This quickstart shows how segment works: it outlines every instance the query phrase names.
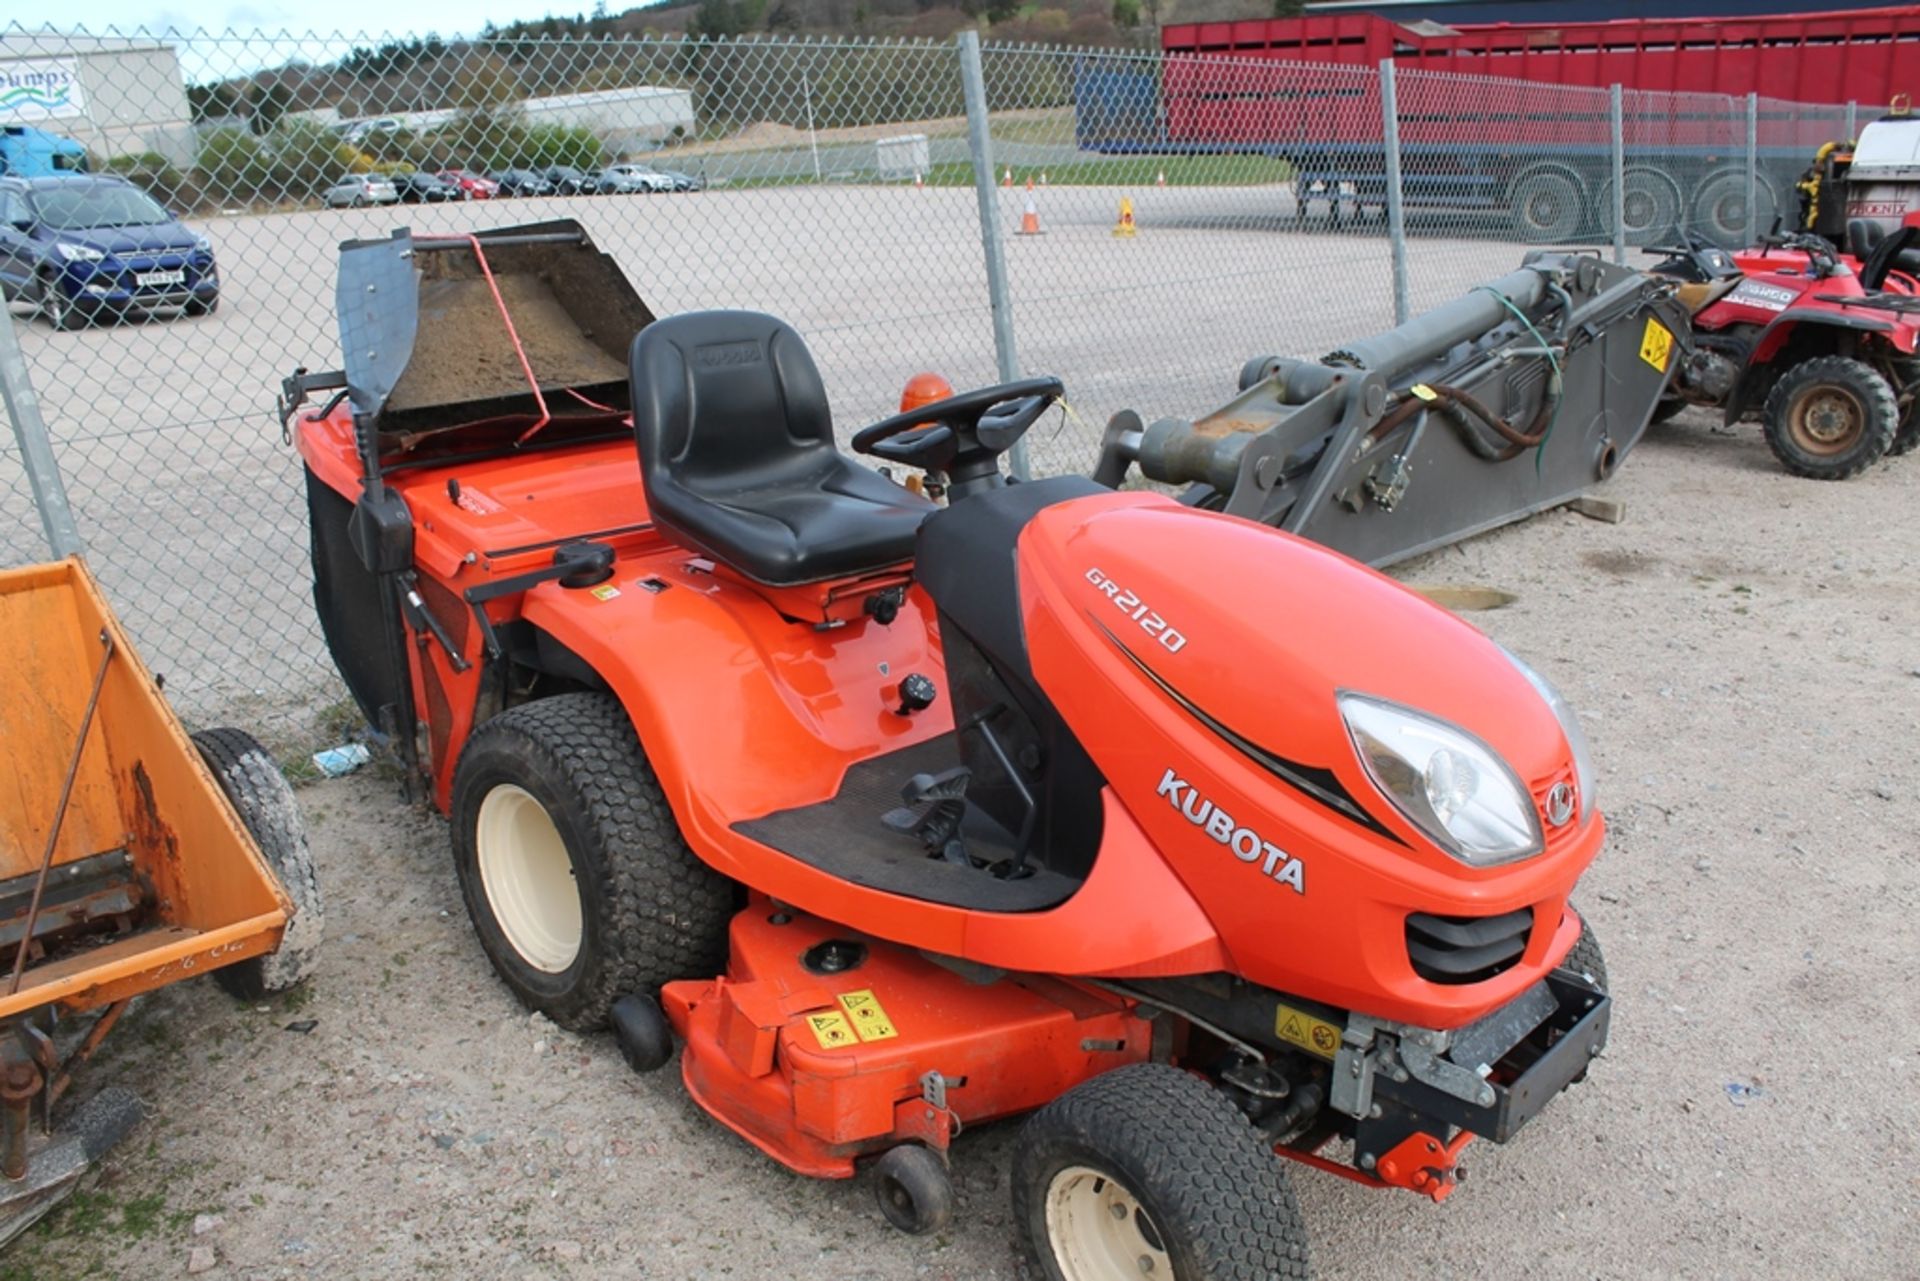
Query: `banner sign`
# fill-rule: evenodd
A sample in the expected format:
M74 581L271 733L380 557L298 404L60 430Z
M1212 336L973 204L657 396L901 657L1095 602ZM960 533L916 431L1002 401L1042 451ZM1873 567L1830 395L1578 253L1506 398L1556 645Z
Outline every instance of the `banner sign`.
M30 121L73 117L83 113L84 101L75 63L70 60L18 60L0 60L0 123L22 123Z

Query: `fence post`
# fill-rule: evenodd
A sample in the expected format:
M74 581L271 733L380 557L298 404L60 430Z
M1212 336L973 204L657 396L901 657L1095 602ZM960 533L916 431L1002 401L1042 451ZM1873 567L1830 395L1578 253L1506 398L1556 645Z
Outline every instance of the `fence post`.
M1846 125L1846 138L1849 142L1858 138L1858 105L1857 100L1849 100L1847 104Z
M1625 265L1627 258L1624 187L1625 153L1624 130L1624 97L1622 84L1615 83L1610 86L1610 122L1611 144L1610 165L1611 175L1611 205L1610 216L1612 220L1614 262L1619 265Z
M1758 195L1757 134L1758 128L1758 94L1750 91L1746 96L1745 167L1746 175L1746 244L1755 244L1763 231L1758 225L1757 199Z
M1406 250L1395 64L1390 57L1379 62L1381 106L1385 148L1387 210L1396 326L1406 323L1410 317L1410 296Z
M1009 383L1020 377L1006 264L1004 240L996 194L988 109L978 31L968 30L958 33L957 42L968 126L969 149L975 177L980 233L984 253L999 376ZM1025 439L1015 442L1008 458L1013 475L1022 480L1030 479L1031 471Z
M37 397L31 385L25 360L11 312L4 301L0 301L0 388L52 555L59 559L82 551L64 484L55 459Z

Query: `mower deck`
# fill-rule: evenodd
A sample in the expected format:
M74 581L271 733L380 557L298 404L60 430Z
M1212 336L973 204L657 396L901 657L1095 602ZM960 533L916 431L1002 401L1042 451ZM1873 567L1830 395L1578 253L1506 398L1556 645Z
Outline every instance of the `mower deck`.
M930 856L917 837L886 826L881 817L900 806L902 786L916 774L934 774L960 764L956 735L952 732L856 764L847 771L836 796L817 804L788 809L733 825L733 830L849 882L918 899L982 911L1017 912L1049 908L1067 900L1083 881L1033 865L1019 878L1003 878L984 868L962 865ZM1016 839L977 807L969 807L963 835L970 856L988 864L1006 861L1012 854Z
M960 1127L1034 1109L1092 1076L1150 1057L1151 1027L1116 996L1046 976L947 969L918 951L878 940L756 897L732 922L727 976L668 983L661 1002L674 1030L687 1041L681 1070L690 1094L716 1119L789 1168L814 1177L851 1177L855 1158L913 1140L943 1152Z

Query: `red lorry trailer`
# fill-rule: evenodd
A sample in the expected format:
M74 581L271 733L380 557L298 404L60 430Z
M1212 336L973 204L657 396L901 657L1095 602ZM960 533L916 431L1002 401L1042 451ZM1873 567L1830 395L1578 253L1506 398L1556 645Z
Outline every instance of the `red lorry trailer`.
M1738 20L1623 20L1589 23L1411 27L1363 14L1167 26L1161 34L1166 60L1160 79L1083 66L1075 84L1080 146L1110 153L1258 153L1285 157L1294 168L1300 212L1323 200L1333 217L1384 201L1386 160L1376 67L1395 60L1404 196L1414 207L1477 211L1537 242L1612 233L1610 84L1622 84L1626 164L1623 204L1629 241L1657 244L1681 225L1733 244L1795 209L1793 184L1820 144L1846 132L1846 107L1809 112L1797 103L1858 101L1869 120L1891 96L1920 82L1920 6ZM1747 92L1757 92L1755 216L1747 217Z

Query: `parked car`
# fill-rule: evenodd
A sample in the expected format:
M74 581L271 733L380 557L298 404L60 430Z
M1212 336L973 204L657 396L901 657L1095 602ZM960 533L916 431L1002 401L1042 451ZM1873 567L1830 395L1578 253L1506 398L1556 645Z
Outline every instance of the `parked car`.
M384 176L356 174L343 177L325 192L323 199L327 207L356 207L399 203L400 195L393 182Z
M457 186L465 199L490 199L500 194L499 184L482 174L462 169L443 169L439 174L440 178Z
M705 188L706 182L703 175L690 175L680 171L656 169L652 171L671 181L673 191L699 191Z
M600 194L622 194L665 192L675 189L670 179L642 165L620 164L604 168L597 177L597 189Z
M190 315L207 315L217 308L220 284L210 241L187 227L133 183L115 176L63 176L31 178L0 178L0 284L7 296L33 300L55 330L75 329L96 318L180 306Z
M564 195L592 194L596 189L596 180L593 176L580 169L569 166L555 165L541 170L541 175L553 186L553 194Z
M415 172L394 175L391 181L402 203L437 203L458 201L464 198L458 185L443 179L439 175Z
M500 171L492 176L497 188L496 194L500 196L546 196L554 194L554 184L540 173L527 169L512 168Z

